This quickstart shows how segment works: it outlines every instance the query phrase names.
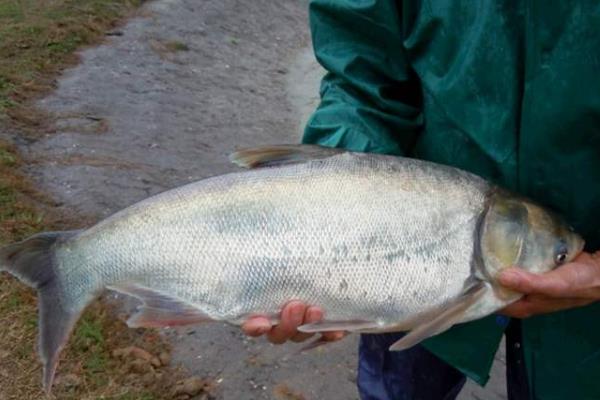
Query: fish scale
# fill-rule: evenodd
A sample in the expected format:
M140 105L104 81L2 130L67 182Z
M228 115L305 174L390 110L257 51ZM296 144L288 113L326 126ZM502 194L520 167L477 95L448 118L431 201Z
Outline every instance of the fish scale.
M73 281L82 256L89 260L86 273L95 277L99 288L133 282L177 297L196 306L213 319L239 321L251 314L275 314L291 298L322 306L328 319L375 319L386 323L399 322L407 315L440 306L460 293L470 273L477 216L482 213L489 186L484 181L461 174L437 177L420 162L397 162L390 168L388 160L345 154L327 160L276 168L260 169L202 181L161 195L114 216L71 241L69 255L60 256L64 261L65 290L78 286ZM326 269L334 270L334 279L323 276ZM80 290L69 300L79 304Z
M127 322L131 327L160 327L220 320L240 325L251 316L264 315L277 324L281 308L292 299L323 308L325 320L299 326L302 332L341 330L364 332L411 331L391 347L392 351L407 348L458 323L483 317L518 299L522 295L502 289L494 280L502 269L514 265L536 272L544 272L574 258L583 249L583 240L555 215L530 202L494 187L479 177L457 169L408 158L346 152L312 146L274 146L235 153L231 159L242 166L258 168L211 178L171 190L130 206L84 231L38 233L27 240L0 249L0 271L8 271L38 290L40 298L40 352L44 365L44 387L51 388L60 352L83 309L107 288L139 298L141 307Z

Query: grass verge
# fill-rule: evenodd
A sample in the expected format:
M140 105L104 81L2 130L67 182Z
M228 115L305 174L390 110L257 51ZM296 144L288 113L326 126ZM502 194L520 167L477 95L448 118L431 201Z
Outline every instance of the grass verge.
M77 62L75 51L83 46L95 44L139 5L142 0L0 0L0 128L9 126L23 136L45 129L47 117L31 105L37 97L53 88L55 78L64 68ZM68 399L161 400L174 398L172 388L180 373L159 360L168 359L168 346L165 340L154 331L129 330L106 302L97 302L86 311L77 325L63 354L53 392L55 399ZM0 274L0 400L28 400L46 398L41 390L41 368L36 351L37 335L37 308L35 292L5 274ZM41 230L73 228L73 224L57 215L50 200L33 188L32 184L19 172L22 162L14 147L0 139L0 246L23 238ZM132 347L137 351L122 350Z
M169 349L165 340L153 330L131 330L115 316L115 312L106 303L96 302L84 315L77 325L62 358L56 383L53 392L56 399L136 399L150 400L171 399L174 382L181 374L173 369L141 358L116 356L113 350L133 346L155 357L168 353ZM0 338L0 400L27 400L44 398L41 388L41 368L36 351L37 335L37 309L35 292L7 275L0 274L0 324L2 331ZM0 246L20 239L41 230L62 226L65 222L51 214L52 204L36 191L18 171L21 161L12 146L0 140Z
M33 107L31 100L53 88L55 76L64 68L77 62L75 51L84 46L97 43L105 37L107 31L111 29L137 8L142 0L0 0L0 121L10 122L23 130L33 132L45 129L49 117Z

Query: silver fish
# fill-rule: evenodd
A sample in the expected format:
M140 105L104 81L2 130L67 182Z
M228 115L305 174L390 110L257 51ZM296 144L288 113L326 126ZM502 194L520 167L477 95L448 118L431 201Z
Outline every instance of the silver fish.
M160 327L219 320L239 325L255 314L270 317L275 324L282 305L293 299L323 307L326 320L300 327L305 332L340 330L364 332L411 331L391 348L400 351L460 323L483 317L518 299L520 295L501 288L495 280L501 270L514 264L533 272L544 272L573 259L583 249L583 240L556 216L525 199L510 194L471 174L457 169L408 158L347 152L313 146L278 146L236 152L231 159L242 166L258 168L211 178L156 195L121 211L84 231L42 233L0 250L0 270L7 271L38 290L40 300L39 349L44 365L44 387L51 388L60 352L83 309L107 288L139 298L143 304L127 323L133 327Z

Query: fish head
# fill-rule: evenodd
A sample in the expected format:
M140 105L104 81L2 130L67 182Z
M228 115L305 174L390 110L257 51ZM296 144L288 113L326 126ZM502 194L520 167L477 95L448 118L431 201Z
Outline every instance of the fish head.
M542 207L527 199L516 197L504 192L500 191L492 195L490 204L482 223L480 230L480 246L483 268L483 275L494 281L503 269L511 267L518 267L536 273L546 272L573 260L583 249L585 242L560 216Z

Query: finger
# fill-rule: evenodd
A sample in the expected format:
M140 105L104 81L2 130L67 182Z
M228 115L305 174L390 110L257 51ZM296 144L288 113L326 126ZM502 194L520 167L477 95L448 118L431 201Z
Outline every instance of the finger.
M544 295L529 295L526 301L530 304L529 309L534 315L538 314L554 312L587 305L593 302L592 300L585 298L564 298L548 297Z
M248 320L242 325L242 329L245 334L252 337L257 337L267 333L271 330L272 326L269 320L265 317L253 317Z
M536 315L549 313L577 307L580 307L591 303L592 301L588 299L574 298L554 298L532 295L534 296L528 296L506 307L500 311L501 314L516 318L523 319Z
M329 342L333 342L338 341L342 339L346 336L346 332L342 331L334 331L330 332L326 332L322 333L322 340L328 341Z
M302 303L298 301L292 301L284 307L281 313L281 322L268 333L268 340L275 344L280 344L289 339L297 333L297 327L303 323L304 315L306 311L306 306Z
M511 304L498 311L499 314L514 318L522 319L527 318L530 316L527 309L527 305L521 300Z
M525 294L540 293L549 293L547 292L562 293L568 289L567 284L564 280L557 281L555 276L548 277L547 274L533 274L519 268L509 268L501 273L499 280L502 285L506 287Z
M500 283L505 286L521 293L530 294L543 294L554 297L578 297L579 292L587 290L596 284L600 279L600 268L592 263L578 263L573 263L567 264L552 271L542 274L534 274L518 268L511 268L503 271L499 278Z
M313 323L318 322L323 318L323 311L318 307L312 306L307 308L306 312L305 312L303 324ZM290 339L295 342L301 342L307 340L315 334L310 333L305 333L299 332Z
M582 252L571 262L575 262L588 263L591 261L593 262L597 262L600 257L600 251L596 251L595 253Z

